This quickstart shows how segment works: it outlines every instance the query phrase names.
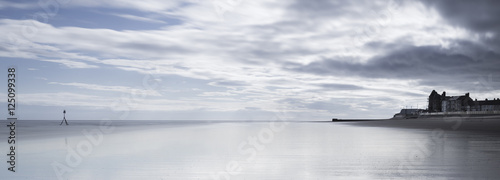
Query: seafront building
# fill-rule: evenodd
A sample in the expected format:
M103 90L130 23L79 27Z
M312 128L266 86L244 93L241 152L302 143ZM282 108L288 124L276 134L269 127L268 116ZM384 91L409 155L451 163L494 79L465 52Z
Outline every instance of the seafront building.
M469 93L465 93L464 95L460 96L447 96L445 92L438 94L434 89L429 96L428 101L428 109L403 109L398 113L394 115L394 118L416 118L420 116L445 115L481 115L496 114L500 114L500 98L495 98L491 100L486 99L482 100L472 99Z
M500 111L500 98L496 98L492 100L484 99L486 100L479 100L470 98L469 92L462 96L446 96L446 92L443 92L440 96L434 89L429 96L428 103L429 101L427 112L456 112L479 111Z

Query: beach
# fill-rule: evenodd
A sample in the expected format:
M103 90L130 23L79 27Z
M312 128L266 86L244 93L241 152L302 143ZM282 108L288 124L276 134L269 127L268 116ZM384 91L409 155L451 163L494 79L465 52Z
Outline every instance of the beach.
M59 121L17 121L16 166L16 173L8 171L6 162L0 176L10 179L330 179L334 178L345 179L496 179L500 174L496 168L500 166L500 135L496 118L429 118L419 119L374 121L308 122L264 121L254 122L222 121L69 121L69 126L59 126ZM0 148L7 153L8 146L6 142L0 144ZM1 130L1 136L7 138L9 132ZM1 159L5 162L8 157L4 155ZM6 129L5 122L1 128Z
M446 117L440 116L442 117L427 117L408 119L392 119L370 120L348 120L340 121L340 123L348 123L352 125L362 126L377 127L409 128L412 129L442 129L448 131L472 132L491 133L500 133L500 116L478 116L474 117L458 116Z

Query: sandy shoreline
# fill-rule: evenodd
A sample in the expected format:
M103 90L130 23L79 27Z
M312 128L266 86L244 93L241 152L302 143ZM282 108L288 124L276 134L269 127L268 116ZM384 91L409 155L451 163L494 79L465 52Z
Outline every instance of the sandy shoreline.
M380 119L376 120L358 119L348 119L337 121L303 121L295 123L328 123L368 127L376 127L416 129L424 129L428 130L441 129L447 131L455 131L460 132L464 131L473 132L493 133L500 134L500 117L491 117L444 117L430 118L408 119ZM70 121L70 126L59 126L60 121L50 121L25 120L17 122L17 131L20 139L36 139L76 135L80 136L82 131L86 129L91 130L99 127L101 121L84 121L86 120ZM228 123L224 121L219 122L217 121L149 121L109 121L114 133L141 131L150 129L182 127L191 125L206 126ZM9 132L3 130L0 134L5 138ZM241 123L246 124L250 122L231 122L229 123ZM268 121L252 122L250 123L265 123ZM5 121L1 125L5 127Z
M464 131L481 132L496 133L500 134L500 116L488 116L486 117L438 117L428 118L406 119L397 119L375 120L346 120L330 122L331 123L336 123L352 125L358 126L375 127L405 128L420 129L428 129L430 130L440 128L438 129L457 131Z
M109 127L114 130L95 133L101 126L101 121L69 121L70 126L59 126L60 121L19 121L17 132L19 142L16 152L19 158L16 164L19 173L11 173L6 170L0 171L0 176L10 179L40 178L55 179L59 176L66 179L212 179L213 174L226 172L227 165L237 161L242 170L237 174L231 175L230 179L400 179L495 179L500 176L496 168L500 166L500 145L498 129L500 122L498 118L467 119L451 118L370 121L298 121L284 125L282 129L273 130L268 122L240 122L118 121L112 121ZM61 173L56 172L52 165L56 162L72 170ZM80 161L69 161L68 157L80 156ZM0 149L7 150L7 143L0 143ZM90 139L84 131L94 132ZM1 136L7 137L6 131L1 131ZM433 131L440 128L446 132Z

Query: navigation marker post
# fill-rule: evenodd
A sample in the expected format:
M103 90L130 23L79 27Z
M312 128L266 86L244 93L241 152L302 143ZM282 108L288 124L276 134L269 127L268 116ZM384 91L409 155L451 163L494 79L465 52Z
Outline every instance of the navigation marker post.
M63 110L63 114L64 114L62 122L61 121L60 125L64 124L62 123L65 122L67 126L68 125L69 125L65 117L66 112L67 111Z

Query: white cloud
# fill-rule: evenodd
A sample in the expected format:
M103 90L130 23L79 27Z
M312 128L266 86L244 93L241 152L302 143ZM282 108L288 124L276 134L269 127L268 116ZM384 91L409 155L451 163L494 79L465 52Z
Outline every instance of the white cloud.
M178 25L165 24L164 28L148 30L132 30L94 29L68 26L56 27L49 24L26 20L0 19L0 32L19 34L27 24L36 28L36 34L27 38L20 35L22 42L12 46L6 46L6 50L0 52L0 56L9 57L20 57L37 60L58 63L70 68L99 68L104 66L142 74L163 75L178 75L184 77L211 81L207 85L226 89L218 91L206 91L202 90L190 99L185 98L181 101L174 101L164 97L153 100L147 108L156 110L167 109L191 109L208 107L218 110L236 110L251 106L273 111L288 99L296 99L301 101L294 104L293 111L304 111L308 109L304 104L333 101L337 99L350 98L356 100L335 102L364 111L368 108L362 103L370 103L385 108L398 107L409 104L424 103L425 99L415 99L404 93L425 94L429 87L415 87L414 83L419 80L369 79L355 75L346 74L336 77L288 71L286 67L293 63L304 65L324 59L349 63L354 62L364 63L395 49L387 48L374 48L369 45L376 44L408 44L418 46L428 45L450 47L449 41L455 39L466 39L472 36L467 31L445 24L436 12L427 9L417 2L407 2L396 8L382 5L383 1L346 7L350 14L342 14L318 18L298 17L293 15L290 1L242 1L226 8L222 14L214 8L214 1L131 1L92 1L74 0L67 4L68 8L87 7L105 7L113 9L131 9L177 19L182 22ZM128 93L132 90L158 97L162 96L159 92L121 86L107 86L74 82L70 83L60 83L54 82L50 84L70 86L90 90ZM153 23L165 23L159 20L123 13L111 13L119 17ZM317 85L329 83L352 85L358 85L359 89L331 89ZM13 43L6 37L0 37L2 42ZM382 101L377 97L392 97Z
M165 22L160 20L149 18L143 17L127 14L112 14L112 15L127 19L138 21L153 23L158 23L163 24L167 22Z
M2 1L0 4L0 9L14 8L23 9L31 9L40 7L35 3L22 3L6 1Z
M98 66L94 65L90 65L86 63L77 61L69 60L42 60L44 61L58 63L62 64L70 68L98 68Z
M82 94L66 92L57 92L53 93L31 93L21 94L19 98L21 103L26 105L47 106L55 106L59 107L64 106L90 107L95 108L109 108L111 103L115 99L91 95Z
M93 84L81 83L75 83L77 82L69 83L51 82L48 84L53 84L69 86L73 86L79 88L91 90L102 91L121 92L119 93L136 94L142 96L140 97L155 96L161 96L161 95L158 91L148 89L132 88L124 86L109 86Z

